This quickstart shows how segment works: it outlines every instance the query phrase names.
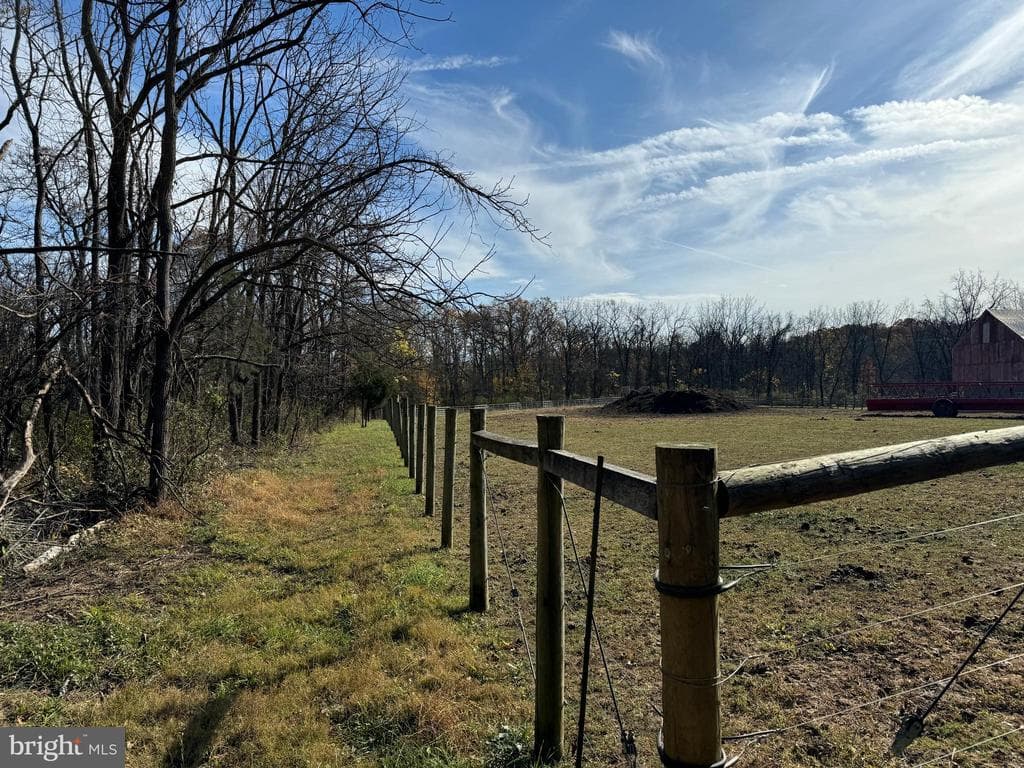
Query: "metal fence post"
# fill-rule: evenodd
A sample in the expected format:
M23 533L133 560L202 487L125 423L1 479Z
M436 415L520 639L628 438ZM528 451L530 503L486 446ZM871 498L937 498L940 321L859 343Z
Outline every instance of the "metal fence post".
M486 429L486 407L475 407L470 410L469 466L470 470L470 531L469 535L470 557L470 610L484 613L488 608L489 601L487 577L487 504L484 485L485 481L482 451L472 445L472 433Z
M534 757L546 763L561 760L563 748L564 650L564 587L562 495L563 482L561 478L544 470L544 459L546 451L562 449L564 441L564 416L537 415L538 468L537 493L536 675Z
M717 478L717 448L706 445L660 445L656 446L659 567L654 583L660 594L663 726L659 737L659 752L665 766L686 765L695 768L714 768L729 765L721 746L719 630L718 595L722 589L719 574L719 521L716 500Z

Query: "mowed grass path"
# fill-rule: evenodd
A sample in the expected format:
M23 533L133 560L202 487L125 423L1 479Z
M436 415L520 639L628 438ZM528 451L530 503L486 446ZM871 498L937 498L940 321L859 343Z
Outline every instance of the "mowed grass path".
M197 494L195 517L184 517L169 508L164 516L134 514L101 534L99 540L36 579L5 584L0 596L6 607L0 619L0 722L5 724L126 726L129 766L442 766L508 762L515 756L516 726L528 721L531 708L525 668L511 649L511 634L504 625L466 613L468 574L461 548L455 554L437 551L437 522L422 517L422 498L411 496L411 485L386 426L378 421L366 429L345 425L317 438L306 452L264 460L259 467L225 475ZM493 738L506 723L513 726L511 734Z

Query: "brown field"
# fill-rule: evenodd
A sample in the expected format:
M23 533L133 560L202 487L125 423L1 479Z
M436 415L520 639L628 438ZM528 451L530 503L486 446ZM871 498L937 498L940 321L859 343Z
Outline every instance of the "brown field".
M742 754L742 766L870 766L915 765L1024 724L1024 659L962 677L930 717L926 731L899 760L886 755L901 721L939 690L935 686L832 718L834 712L949 676L1017 590L959 604L881 626L866 625L1023 581L1019 544L1024 518L894 544L900 538L1023 512L1024 467L1016 466L722 522L722 564L775 563L772 571L749 577L721 599L723 674L750 657L723 687L723 728L727 736L783 728L821 717L822 721L765 738L727 744L728 755ZM717 443L722 469L1010 425L1007 420L866 417L854 411L786 411L779 409L728 415L669 417L608 417L593 409L568 412L565 448L653 474L654 444L661 442ZM636 731L642 764L655 766L660 697L657 603L650 579L656 563L656 525L636 513L608 503L604 509L598 572L597 611L626 728ZM535 471L492 456L487 465L495 514L507 537L532 641ZM578 578L570 563L567 575L567 734L574 733L585 604ZM586 752L594 764L614 763L619 743L602 674L597 665ZM986 664L1024 651L1024 610L1011 614L971 665ZM1005 766L1024 751L1024 738L1017 734L956 757L957 766ZM507 584L493 527L490 533L492 619L514 634ZM582 489L566 486L568 509L582 555L588 550L592 497ZM510 436L531 437L535 429L534 413L492 413L487 428ZM508 649L508 663L520 665L522 686L530 685L520 641ZM460 450L469 424L460 421Z

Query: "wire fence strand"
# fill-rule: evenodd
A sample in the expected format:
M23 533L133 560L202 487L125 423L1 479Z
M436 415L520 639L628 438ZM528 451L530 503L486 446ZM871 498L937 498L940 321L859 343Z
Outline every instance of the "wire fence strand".
M1012 584L963 597L937 605L900 615L893 616L869 622L865 624L821 637L802 641L790 647L750 654L743 657L738 663L741 666L753 660L793 654L805 648L825 644L872 629L898 623L962 604L1002 594L1010 590L1024 588L1024 581Z
M915 764L910 768L921 768L941 762L952 759L961 754L1024 731L1024 726L1020 726L1012 729L984 739L964 747L957 748L952 751L924 761Z
M921 691L948 683L953 678L951 676L918 685L910 688L863 702L826 714L783 727L742 734L724 736L722 741L741 741L751 739L761 739L811 727L823 722L831 721L852 713ZM1024 657L1024 653L1018 653L1002 659L968 668L959 674L960 678L966 677L983 670L1009 664Z
M771 564L760 570L765 573L798 568L814 563L837 558L866 551L894 546L956 532L983 527L1013 520L1024 518L1024 512L1019 512L965 524L921 533L880 542L876 541L859 546L828 553L797 561L781 561Z
M483 477L485 490L488 500L488 510L498 536L502 559L509 583L510 595L515 613L515 617L521 634L528 659L532 677L536 682L536 666L529 641L521 608L520 594L515 582L508 556L508 548L494 508L493 498L487 472L487 453L482 449L476 449L480 451L483 468Z
M634 764L635 752L632 747L632 738L630 733L625 727L621 714L612 676L603 645L602 637L596 615L592 619L592 625L609 690L613 709L619 731L620 739L624 753L631 765ZM564 493L549 477L549 481L558 494L577 570L584 595L588 594L587 580L584 574L572 525L568 513Z

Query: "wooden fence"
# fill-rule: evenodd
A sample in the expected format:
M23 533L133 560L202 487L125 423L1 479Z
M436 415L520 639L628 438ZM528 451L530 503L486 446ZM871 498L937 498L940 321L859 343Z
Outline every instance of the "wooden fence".
M722 749L720 685L693 685L692 681L720 680L718 597L727 587L719 576L719 519L844 497L948 476L974 470L1024 461L1024 427L1010 427L719 472L716 447L702 444L660 444L655 447L656 476L604 463L601 496L658 522L658 567L653 583L659 593L662 659L662 726L658 747L664 765L714 768L731 764ZM537 499L535 755L547 762L560 759L563 752L564 638L564 565L561 496L563 480L594 492L597 486L597 460L564 450L564 416L538 414L536 442L499 435L486 429L486 407L471 408L470 449L470 608L487 611L487 516L482 451L537 468ZM442 545L450 547L455 444L455 409L445 409L445 467L443 483ZM415 408L400 397L387 403L383 413L404 453L414 451ZM423 458L407 456L410 472ZM427 446L435 444L429 432L429 405ZM425 509L432 510L433 500L428 496Z

